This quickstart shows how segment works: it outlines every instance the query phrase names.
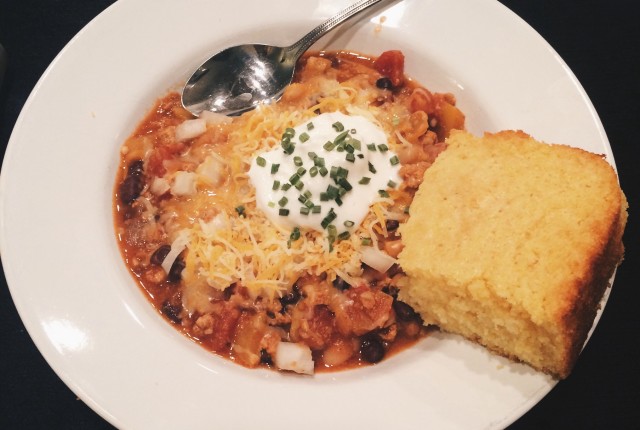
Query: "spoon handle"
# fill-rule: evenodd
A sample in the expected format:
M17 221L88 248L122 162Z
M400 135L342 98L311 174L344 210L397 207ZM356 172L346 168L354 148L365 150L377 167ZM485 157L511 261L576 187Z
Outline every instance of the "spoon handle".
M296 43L287 48L288 56L294 61L298 59L308 48L322 36L335 27L368 7L382 1L380 0L361 0L353 4L342 10L332 17L316 27L308 33Z

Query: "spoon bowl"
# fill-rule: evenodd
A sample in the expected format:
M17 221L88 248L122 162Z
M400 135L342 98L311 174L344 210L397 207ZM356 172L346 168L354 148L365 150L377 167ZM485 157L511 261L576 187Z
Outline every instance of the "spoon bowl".
M259 104L271 99L276 100L280 98L286 87L291 81L294 74L296 61L291 55L287 55L286 48L259 44L248 44L225 49L212 57L199 67L186 84L182 94L183 105L196 116L205 110L231 115L238 114L254 108Z
M182 105L196 116L206 110L227 115L237 115L254 108L260 104L278 100L293 78L297 61L310 46L322 36L349 18L382 0L361 0L348 7L318 26L293 45L286 47L282 47L259 44L247 44L226 48L205 61L188 80L182 91Z

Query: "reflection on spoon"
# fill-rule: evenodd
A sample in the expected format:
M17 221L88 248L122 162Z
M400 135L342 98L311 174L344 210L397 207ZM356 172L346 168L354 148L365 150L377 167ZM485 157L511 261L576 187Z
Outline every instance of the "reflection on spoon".
M254 108L259 104L278 100L293 77L295 66L298 59L312 44L329 31L352 16L381 1L382 0L361 0L348 7L318 26L293 45L286 47L281 47L259 44L250 44L231 47L216 54L201 65L186 83L182 93L182 105L197 117L202 111L207 110L228 115L236 115Z

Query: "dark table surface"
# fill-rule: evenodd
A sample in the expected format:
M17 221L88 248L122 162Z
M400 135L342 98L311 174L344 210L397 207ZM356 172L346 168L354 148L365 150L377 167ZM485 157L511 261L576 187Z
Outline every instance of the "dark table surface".
M584 87L602 120L614 153L622 186L630 203L630 218L625 235L626 255L600 323L569 378L561 382L535 407L509 428L514 429L640 429L640 323L638 304L640 297L635 279L640 265L637 222L639 169L636 165L639 142L635 134L640 121L640 27L635 0L501 0L542 35L567 63ZM2 275L0 284L0 429L108 429L112 427L89 408L70 391L49 367L34 345L20 320ZM44 70L69 40L93 18L114 2L109 0L0 0L0 43L6 51L8 60L0 92L0 143L3 154L18 115L26 99Z

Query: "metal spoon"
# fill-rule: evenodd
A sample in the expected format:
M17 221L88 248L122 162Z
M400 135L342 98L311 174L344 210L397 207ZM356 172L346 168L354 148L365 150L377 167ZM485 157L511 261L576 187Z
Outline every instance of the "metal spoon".
M182 93L182 103L185 108L198 117L202 111L207 110L227 115L236 115L254 108L261 103L278 100L285 89L291 82L297 60L312 44L329 31L349 18L382 0L361 0L348 7L318 26L293 45L286 47L281 47L258 44L249 44L230 47L216 54L202 64L186 83Z

